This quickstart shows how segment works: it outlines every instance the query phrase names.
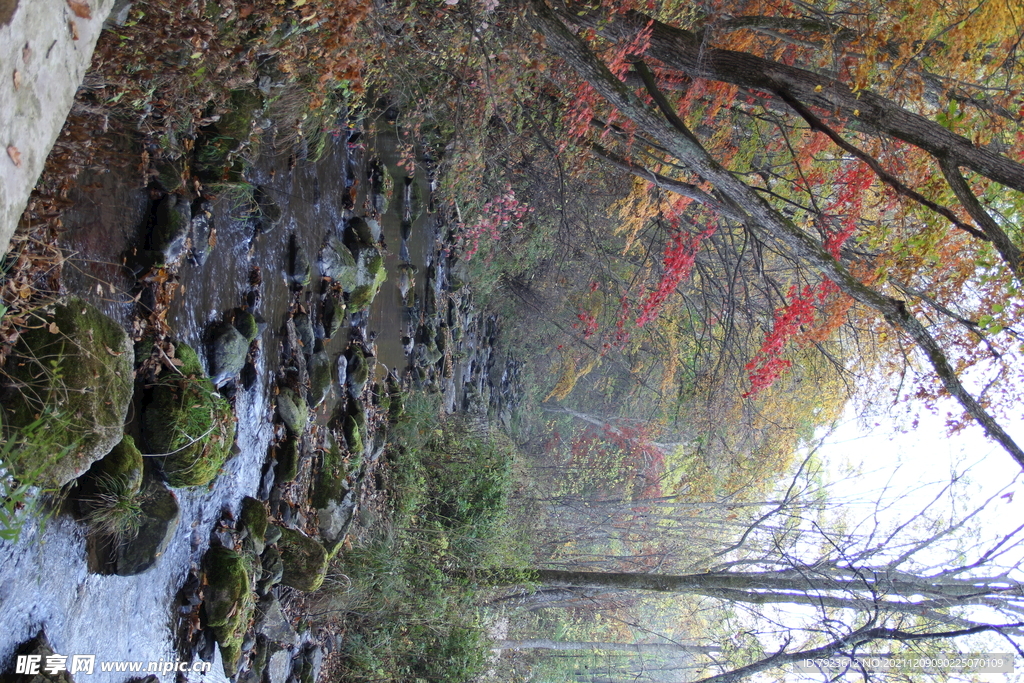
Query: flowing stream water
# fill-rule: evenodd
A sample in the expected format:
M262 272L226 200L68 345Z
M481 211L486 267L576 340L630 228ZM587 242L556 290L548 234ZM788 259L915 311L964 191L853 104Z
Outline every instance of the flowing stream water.
M176 489L182 519L168 548L151 569L133 577L89 573L84 525L67 516L52 517L45 525L30 523L16 543L0 541L0 667L6 665L17 645L44 630L57 654L96 654L98 667L92 676L76 675L78 682L121 683L132 674L99 671L100 662L176 660L173 638L177 593L208 547L211 530L226 510L234 511L242 497L258 491L272 433L273 404L269 397L278 364L279 333L293 299L282 275L293 233L314 262L325 235L353 214L344 208L343 196L356 184L356 215L361 213L365 175L360 158L375 151L348 146L342 136L318 162L290 164L286 156L264 158L254 167L250 180L263 187L282 209L281 221L269 231L255 236L248 221L230 219L237 211L226 196L214 202L216 245L202 265L185 262L179 272L181 287L167 320L177 337L202 352L204 331L226 311L243 303L253 265L262 269L262 296L255 312L268 323L261 333L262 352L257 356L255 386L235 394L238 451L209 488ZM138 189L137 160L125 156L123 167L88 175L76 192L76 207L65 218L71 256L65 270L67 292L88 298L126 326L132 314L132 274L119 264L122 252L131 245L150 205L148 192ZM383 236L390 249L385 261L389 276L369 315L369 327L378 333L378 360L391 369L407 363L401 342L404 309L396 285L400 254L424 270L435 240L428 232L426 214L417 221L407 244L401 250L399 193L403 180L396 177L396 197L381 221ZM387 168L394 172L396 137L391 128L368 137ZM218 658L209 674L189 674L193 680L225 680ZM334 357L345 348L345 335L339 333L327 348ZM415 179L425 191L426 179Z

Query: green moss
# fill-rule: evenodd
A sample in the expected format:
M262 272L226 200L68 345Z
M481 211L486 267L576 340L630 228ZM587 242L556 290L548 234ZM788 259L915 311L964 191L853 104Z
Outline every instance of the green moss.
M125 434L122 439L108 455L93 465L91 473L98 477L123 478L131 492L137 492L141 489L143 470L143 456L130 435Z
M232 677L237 667L243 638L254 618L256 605L253 596L252 574L258 563L255 557L221 547L209 549L204 559L204 567L208 586L204 605L207 617L207 625L212 628L224 661L225 673Z
M336 441L332 439L328 450L324 453L320 471L315 480L312 501L315 508L325 508L331 500L340 500L344 492L344 484L348 471L343 459L341 449Z
M26 427L42 416L45 424L39 432L40 437L60 432L62 444L74 444L74 448L64 456L47 463L38 462L22 463L15 459L11 464L16 471L35 470L43 466L38 482L44 485L63 485L86 471L93 462L106 455L121 439L134 384L132 343L117 323L84 300L72 298L64 305L56 305L52 315L43 314L37 328L23 332L7 366L7 372L19 391L5 406L9 412L6 422L14 428Z
M281 583L294 588L308 592L315 591L321 586L326 575L328 560L328 553L320 543L296 530L282 527L282 533L278 546L284 565L284 571Z
M344 435L349 452L357 457L361 457L364 451L364 446L363 431L359 426L357 419L351 415L347 415L344 426Z
M235 423L230 406L215 390L209 379L203 376L198 358L189 346L182 344L177 347L177 357L185 362L180 367L181 373L163 374L152 391L152 397L143 414L143 429L150 454L164 454L164 471L170 484L175 487L204 485L212 481L230 454L234 440Z
M309 418L309 410L305 401L289 388L280 389L277 398L277 412L281 420L293 435L300 435L304 430Z
M247 310L237 309L234 315L233 325L238 332L250 343L255 340L259 333L259 329L258 324L253 314Z
M260 501L249 496L242 498L239 521L248 531L251 536L258 538L262 540L265 536L268 524L268 513L265 505Z
M294 481L297 476L300 459L298 439L295 434L289 433L284 442L280 443L275 452L275 458L277 462L276 473L277 482L289 482Z

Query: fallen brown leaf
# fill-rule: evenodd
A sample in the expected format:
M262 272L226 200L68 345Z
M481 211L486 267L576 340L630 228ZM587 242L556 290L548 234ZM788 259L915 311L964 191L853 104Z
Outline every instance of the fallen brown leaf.
M81 0L67 0L67 4L75 15L80 18L87 19L91 19L91 9L88 3Z
M59 334L60 330L58 326L55 322L51 322L49 325L48 329L51 334Z
M20 88L21 82L21 74L16 68L13 73L13 86L16 90Z
M71 33L72 40L77 41L79 40L79 35L77 25L73 20L69 20L68 25L69 23L69 29Z
M21 154L17 147L13 145L9 145L7 148L8 155L16 167L20 168L22 164L21 159Z

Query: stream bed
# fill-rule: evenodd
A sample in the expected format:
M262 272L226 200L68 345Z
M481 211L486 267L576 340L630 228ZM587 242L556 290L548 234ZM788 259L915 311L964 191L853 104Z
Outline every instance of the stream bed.
M329 232L339 230L353 218L384 207L370 192L373 169L391 175L393 188L387 208L378 215L387 278L368 313L348 316L341 332L321 342L334 365L355 337L369 349L378 381L391 369L410 389L443 392L446 408L507 417L508 406L498 400L514 382L517 362L496 352L497 320L473 308L469 287L450 292L450 262L442 253L445 228L437 214L426 211L429 182L422 171L408 181L395 164L397 136L393 127L384 126L353 142L344 129L317 162L265 154L245 178L276 205L275 218L255 230L251 213L226 193L204 206L213 228L209 252L183 262L177 272L179 287L166 318L175 338L196 348L204 362L210 328L230 310L245 305L263 322L247 377L231 395L237 420L236 452L209 487L174 488L182 516L172 539L153 567L132 577L90 572L86 526L65 514L27 525L17 543L0 541L0 667L6 668L17 646L44 630L54 651L63 655L97 655L93 675L76 674L76 680L118 683L133 677L129 672L100 670L104 662L171 662L195 655L177 641L182 587L196 578L219 521L236 516L243 496L267 499L273 478L268 457L282 429L274 424L274 394L282 376L281 358L293 317L300 311L319 321L323 302L315 257ZM124 254L140 242L139 229L157 198L139 179L138 160L126 150L122 166L88 174L75 193L75 208L65 216L68 258L64 281L67 292L86 298L129 329L138 304L135 274L122 264ZM300 292L284 275L296 245L312 256L314 279ZM208 673L161 673L161 680L226 680L219 655ZM336 383L315 421L323 423L346 389ZM271 514L283 524L300 523L287 509L271 502Z

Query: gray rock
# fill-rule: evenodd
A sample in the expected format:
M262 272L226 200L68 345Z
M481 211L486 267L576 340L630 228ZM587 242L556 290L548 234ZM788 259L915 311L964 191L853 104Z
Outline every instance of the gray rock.
M261 594L267 594L272 588L280 583L284 572L284 565L279 551L276 547L268 546L261 557L262 576L258 583L258 592Z
M322 669L324 658L324 653L320 646L313 643L308 643L303 647L299 657L298 675L299 683L316 683Z
M116 574L124 576L139 574L153 566L166 549L176 530L181 517L175 494L161 482L153 480L142 491L139 498L139 504L142 510L142 517L137 535L118 544L115 551L116 559Z
M244 365L250 342L235 326L227 322L221 322L213 331L210 346L210 375L214 385L220 385L239 374Z
M282 536L277 545L284 563L284 572L280 582L284 585L308 592L316 591L322 584L327 572L328 554L324 547L317 541L294 529L282 528Z
M277 598L272 595L268 595L259 601L257 608L257 617L255 623L255 629L256 633L263 636L271 643L285 647L295 647L298 643L298 635L292 627Z
M318 516L318 525L321 536L326 543L336 543L343 539L351 523L355 507L354 495L351 490L341 501L329 501L327 507L317 510Z
M314 353L315 337L311 320L309 316L304 312L300 312L293 317L296 332L298 339L302 346L302 351L308 357Z
M309 285L311 280L311 268L309 260L303 248L299 243L294 233L290 240L290 244L288 260L285 273L287 282L291 285L297 287L305 287Z
M344 323L346 308L345 304L334 294L328 293L323 302L322 317L324 332L324 337L329 340L338 334Z
M180 261L185 249L186 243L190 235L192 219L190 203L181 196L174 194L169 194L157 205L155 223L149 237L149 247L151 251L160 252L164 265L173 265Z
M282 214L281 210L276 202L270 195L264 186L258 185L255 189L253 195L253 199L257 206L258 212L257 220L259 224L258 228L260 232L268 232L279 224Z
M192 262L200 266L204 264L211 250L210 240L213 226L211 204L206 200L201 200L193 204L191 224L191 242L189 257Z
M280 650L270 655L265 669L265 673L264 677L267 683L287 683L289 675L292 669L292 656L290 651L286 650Z

